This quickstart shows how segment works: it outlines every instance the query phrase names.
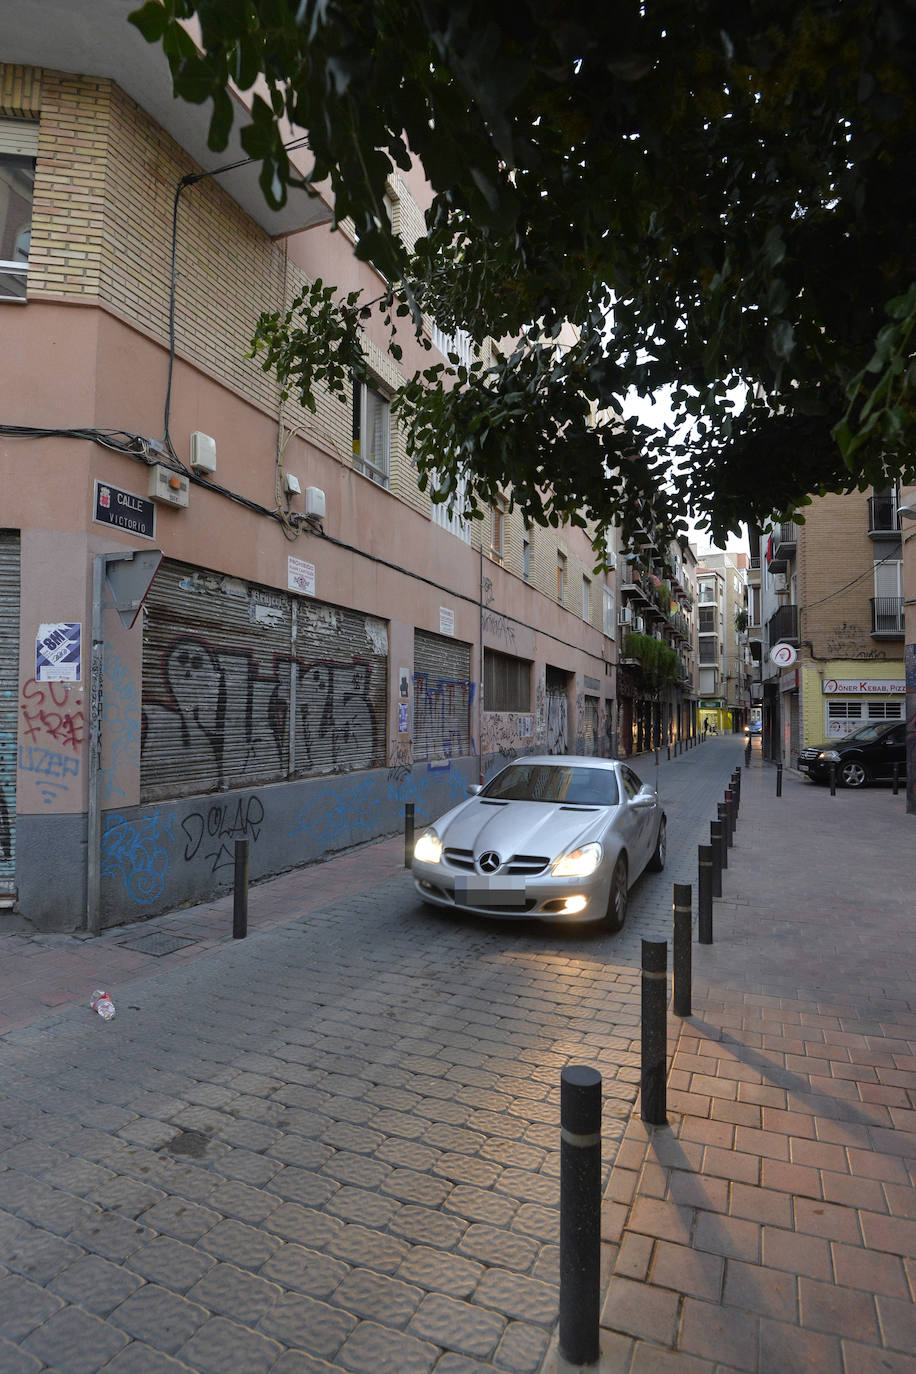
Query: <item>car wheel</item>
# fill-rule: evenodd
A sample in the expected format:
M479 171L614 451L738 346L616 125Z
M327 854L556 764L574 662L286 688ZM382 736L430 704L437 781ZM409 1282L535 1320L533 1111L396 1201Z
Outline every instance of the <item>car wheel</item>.
M664 869L666 860L666 820L664 816L660 820L656 846L647 866L650 871L660 872Z
M839 779L843 786L851 788L859 788L864 786L868 780L868 774L862 763L853 760L841 765L839 772Z
M628 868L626 856L622 854L617 859L612 878L605 924L608 930L615 932L620 930L625 922L628 899Z

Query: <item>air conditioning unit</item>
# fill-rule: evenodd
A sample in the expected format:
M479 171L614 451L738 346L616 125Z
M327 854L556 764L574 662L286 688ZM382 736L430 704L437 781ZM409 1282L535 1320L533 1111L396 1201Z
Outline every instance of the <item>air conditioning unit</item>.
M772 586L774 591L779 592L785 592L788 588L787 573L771 573Z
M633 620L633 612L631 607L628 605L620 607L618 614L618 624L622 626L628 626L632 624Z
M635 619L634 629L638 632L644 634L646 631L646 627L644 618L638 615Z

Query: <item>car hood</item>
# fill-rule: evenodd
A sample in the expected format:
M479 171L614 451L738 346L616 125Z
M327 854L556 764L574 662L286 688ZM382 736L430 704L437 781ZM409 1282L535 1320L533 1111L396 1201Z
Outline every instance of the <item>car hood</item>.
M553 857L572 847L575 841L587 841L603 833L615 808L571 809L559 803L515 802L493 805L473 799L436 825L437 833L445 846L471 850L476 855L490 849L497 851L504 860L515 853L537 854Z

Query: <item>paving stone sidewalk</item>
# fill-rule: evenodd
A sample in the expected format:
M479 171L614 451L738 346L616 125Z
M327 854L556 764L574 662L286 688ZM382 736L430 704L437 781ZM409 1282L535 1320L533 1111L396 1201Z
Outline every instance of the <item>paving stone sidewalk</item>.
M743 775L739 825L715 915L715 944L693 947L693 1016L680 1023L669 1011L670 1061L667 1127L646 1127L636 1106L618 1150L605 1197L602 1229L612 1271L601 1315L601 1374L916 1374L916 1212L913 1185L916 1168L916 819L889 787L835 796L787 771L783 798L775 797L775 771L756 756ZM568 1371L554 1341L546 1368Z

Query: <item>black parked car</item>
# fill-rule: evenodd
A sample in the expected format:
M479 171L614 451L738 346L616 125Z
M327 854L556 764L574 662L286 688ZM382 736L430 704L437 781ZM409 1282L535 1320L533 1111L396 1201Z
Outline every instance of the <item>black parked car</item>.
M817 747L804 749L798 757L797 768L817 782L829 781L831 765L835 765L837 781L846 787L859 788L874 780L893 778L896 763L901 781L906 778L905 725L902 721L896 723L876 722L863 725L845 737Z

